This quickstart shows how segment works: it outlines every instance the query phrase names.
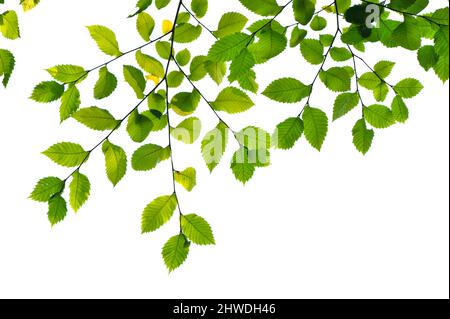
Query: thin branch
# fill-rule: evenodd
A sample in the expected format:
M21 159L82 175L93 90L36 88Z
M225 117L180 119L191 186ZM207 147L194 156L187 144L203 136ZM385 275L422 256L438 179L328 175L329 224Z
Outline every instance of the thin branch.
M196 16L193 12L191 12L189 8L188 9L184 3L182 5L183 7L189 15L197 21L197 23L210 33L215 39L218 39L214 32L209 28L202 23Z
M189 82L194 89L194 90L198 92L202 98L207 104L212 111L219 120L221 122L235 135L236 135L236 133L221 117L211 104L211 103L198 88L189 77L176 60L174 60L174 62L180 71Z
M319 10L314 13L313 16L315 16L323 12L324 11L325 11L330 7L334 5L334 2L330 4L323 7ZM287 29L298 26L300 23L298 22L296 23L291 24L287 26L284 27Z

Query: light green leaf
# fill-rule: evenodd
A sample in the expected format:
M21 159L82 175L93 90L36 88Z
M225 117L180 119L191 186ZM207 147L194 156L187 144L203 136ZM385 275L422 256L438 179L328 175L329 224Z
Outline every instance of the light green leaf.
M250 72L250 71L254 66L256 62L254 57L252 53L248 50L244 49L238 56L234 58L230 66L230 74L228 78L229 82L233 82L240 79L243 75L244 76Z
M84 79L87 74L83 67L78 66L74 65L58 65L51 68L47 69L47 71L52 77L58 81L65 83L72 83L79 82Z
M200 245L214 245L215 243L213 233L209 224L201 217L197 215L193 214L187 215L181 215L181 227L184 234L194 243Z
M175 194L168 196L162 196L157 198L150 203L144 210L142 216L141 227L142 233L147 233L152 232L158 229L170 220L177 206L177 199Z
M257 127L252 126L248 126L237 133L235 136L239 143L243 146L250 150L270 149L271 144L271 137L269 133L262 129Z
M103 143L102 148L104 154L106 171L108 178L112 183L115 187L121 179L125 176L127 168L127 157L125 151L120 147L111 143L108 140Z
M4 75L3 76L3 80L2 82L4 86L5 88L9 82L11 76L14 69L15 63L15 59L13 55L10 51L6 50L0 49L0 76Z
M154 75L160 78L163 78L165 74L165 69L161 62L160 62L156 59L148 55L144 54L139 50L136 53L136 60L139 65L143 70L149 74Z
M339 62L346 61L352 58L352 54L348 49L344 48L337 47L333 47L330 51L330 55L332 58L334 60Z
M182 265L185 261L189 253L189 248L190 244L186 238L184 234L179 234L169 239L164 246L162 252L163 259L167 268L171 272Z
M153 31L155 26L155 22L153 18L148 14L144 12L143 12L138 15L136 25L138 32L142 38L146 41L150 41L150 37Z
M207 133L202 141L201 145L202 153L204 159L211 173L219 163L225 151L228 140L228 129L226 125L220 122L213 130Z
M119 121L114 118L107 110L96 107L91 107L87 108L83 108L77 111L73 116L74 119L83 124L89 128L100 131L111 130L117 127Z
M327 24L327 20L324 18L318 15L316 15L312 20L310 24L311 29L315 31L320 31L326 28Z
M202 27L200 25L196 26L194 26L188 23L184 23L184 24L179 25L175 28L174 35L175 33L174 41L178 43L189 43L194 41L200 36L202 31Z
M192 10L198 18L201 18L205 16L207 12L208 8L208 0L192 0L191 2L191 6Z
M193 168L188 168L180 172L176 171L174 175L176 182L177 182L185 188L189 192L193 190L193 189L196 185L196 170Z
M8 39L12 40L16 39L20 37L20 32L19 28L18 19L16 12L11 10L8 10L0 15L0 30L4 37Z
M105 98L109 96L113 93L117 86L117 79L115 75L108 71L107 66L103 67L99 70L99 78L95 85L94 90L94 97L97 99L101 99Z
M141 143L146 139L152 130L154 125L152 121L147 117L143 115L139 114L138 110L134 110L131 114L128 119L127 127L127 131L130 137L134 142Z
M73 210L76 212L80 209L87 200L90 194L90 188L91 188L89 180L86 176L82 174L77 171L73 174L72 179L70 186L70 204Z
M180 66L185 66L190 63L191 58L191 54L189 50L188 49L184 49L176 54L176 60Z
M358 104L360 100L359 94L355 93L344 93L339 95L336 99L334 104L333 115L333 121L334 121L342 117L355 108Z
M205 64L205 68L207 71L212 80L216 82L217 86L221 84L224 78L227 71L227 66L225 62L206 61Z
M91 36L96 42L100 50L106 54L117 57L122 54L119 47L116 37L113 31L106 27L98 25L87 26Z
M311 90L311 87L304 84L298 80L293 78L281 78L273 82L264 90L263 95L273 100L284 103L295 103L299 102L310 94Z
M181 92L176 94L172 99L170 105L174 112L181 116L187 116L194 113L198 106L200 101L200 96L198 92L194 90L192 93L188 92Z
M324 112L319 109L310 107L306 107L303 113L304 130L305 136L309 143L315 148L320 151L321 149L328 131L328 120L327 116Z
M351 90L351 76L345 68L337 67L333 67L325 71L320 72L320 78L327 88L334 92L343 92Z
M155 3L157 8L160 9L161 9L165 7L169 4L171 0L156 0Z
M394 88L397 94L403 98L407 98L406 99L414 97L419 94L422 90L423 89L423 85L417 80L412 78L408 78L399 82Z
M395 64L394 62L386 61L379 61L374 67L375 72L381 77L384 78L388 77L391 73L393 68L394 68Z
M193 144L197 140L200 135L201 131L201 122L199 118L195 117L191 117L186 119L179 124L176 128L171 129L171 135L178 140L184 143L189 144Z
M138 99L143 99L144 97L144 92L146 85L146 81L142 71L130 65L124 65L123 67L124 77L126 81L131 87L135 92Z
M128 16L129 18L133 17L138 14L142 12L148 8L152 3L153 0L138 0L137 5L136 3L137 11L133 14Z
M427 71L434 67L438 61L439 57L435 51L434 47L430 45L426 46L424 46L418 50L418 60L421 66Z
M258 64L264 63L277 56L285 50L287 46L287 38L285 35L274 30L276 28L272 27L273 28L266 29L258 33L258 41L253 43L248 46L249 51L254 55L255 59Z
M61 98L64 92L64 86L54 81L45 81L47 82L42 82L37 85L34 89L30 98L37 102L43 103L47 103L55 101Z
M215 42L215 43L210 49L208 53L208 59L218 62L230 61L231 60L240 54L240 53L246 46L249 41L249 35L242 33L236 33L224 37Z
M320 64L323 62L324 56L324 48L320 41L313 39L305 39L300 43L300 47L301 53L305 60L311 64L316 65Z
M364 108L364 117L369 124L375 128L384 129L382 128L387 128L395 124L395 120L391 110L385 106L377 104Z
M75 85L71 84L62 96L61 101L60 112L60 116L61 122L67 119L72 116L73 113L77 111L81 103L80 97L80 93Z
M401 97L397 96L393 99L393 101L391 107L394 118L397 122L404 123L408 120L409 116L409 111L406 105Z
M377 75L371 72L369 72L361 75L358 81L361 86L367 89L372 90L376 89L379 85L383 83L380 79L380 78L376 76Z
M210 103L213 108L218 111L223 111L232 114L244 112L248 110L255 105L247 94L240 90L236 88L232 87L228 87L221 91L215 101Z
M90 153L87 152L78 144L67 142L63 142L54 145L42 153L56 163L62 166L69 167L73 167L78 166L86 160Z
M293 118L289 118L277 125L275 133L273 135L272 140L276 148L286 150L293 148L296 142L300 139L302 135L304 130L304 126L303 122L300 118L297 117Z
M314 0L294 0L293 3L293 9L296 20L303 25L307 25L310 22L314 15L315 11L315 7L316 1Z
M239 0L245 7L253 12L262 16L273 16L277 14L281 9L282 8L278 5L276 0Z
M65 183L60 178L56 177L47 177L39 180L30 196L30 199L40 202L48 202L54 195L59 194L64 190Z
M146 171L150 170L154 168L161 162L168 159L170 156L170 148L168 147L164 148L158 145L148 144L141 147L135 151L132 157L132 166L134 170L139 171Z
M248 21L247 17L239 13L235 12L229 12L224 14L221 18L219 22L218 29L215 34L218 38L222 38L229 35L236 33L241 32L247 23Z

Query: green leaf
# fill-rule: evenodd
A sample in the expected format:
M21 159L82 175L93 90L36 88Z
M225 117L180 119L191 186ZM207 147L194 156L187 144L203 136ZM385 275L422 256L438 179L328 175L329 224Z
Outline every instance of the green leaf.
M313 39L305 39L300 43L300 47L301 53L305 60L311 64L316 65L320 64L323 62L324 56L324 48L320 41Z
M135 142L140 143L144 141L148 136L152 130L154 125L152 121L147 117L143 115L139 114L138 110L134 110L130 115L128 119L127 127L127 131L131 139Z
M316 1L314 0L294 0L293 3L293 9L296 21L302 24L302 25L306 25L310 22L314 15L315 11L315 7Z
M373 91L373 93L374 97L377 102L382 102L386 99L389 92L389 88L387 84L385 83L380 83Z
M220 38L242 31L248 21L247 17L239 13L235 12L228 12L223 15L219 21L218 30L214 32L217 37Z
M120 122L114 118L107 110L96 107L90 107L88 108L83 108L79 110L74 114L73 113L73 118L82 124L94 130L102 131L115 129Z
M311 86L308 86L297 80L293 78L281 78L273 82L266 88L262 94L271 99L279 102L286 103L295 103L299 102L303 99L308 96L311 90Z
M372 145L374 137L375 132L372 130L367 128L367 127L366 123L364 119L359 119L361 120L357 121L352 131L353 139L353 143L358 151L365 155L370 149Z
M206 61L205 64L205 68L207 71L212 80L216 82L217 86L221 84L224 78L227 71L227 66L225 62Z
M141 147L135 151L132 157L132 166L134 170L139 171L146 171L150 170L154 168L161 162L168 159L170 156L170 147L164 148L158 145L148 144Z
M20 3L22 6L24 12L26 12L32 9L38 5L40 1L41 0L21 0ZM3 0L0 2L3 3Z
M386 61L379 61L374 67L375 72L381 77L384 78L388 77L390 75L395 64L394 62Z
M397 96L393 99L393 101L391 107L394 119L398 122L403 123L404 123L408 120L409 116L409 111L406 105L401 97Z
M273 16L277 14L281 9L279 5L277 4L276 0L239 0L246 8L253 12L262 16Z
M270 154L267 149L259 150L250 150L242 146L233 156L231 164L231 168L234 175L236 179L244 184L248 182L252 178L257 167L264 167L270 165Z
M181 227L184 234L194 243L200 245L214 245L215 243L213 233L209 224L201 217L197 215L193 214L187 215L181 215Z
M146 81L142 71L130 65L124 65L123 67L124 77L126 81L131 87L135 92L138 99L143 99L144 97L144 92L146 85Z
M324 142L326 136L328 132L328 120L327 116L324 112L319 109L310 107L306 107L303 113L302 117L304 124L304 130L305 136L309 143L315 148L320 151Z
M188 168L180 172L176 171L174 175L176 182L177 182L185 188L189 192L193 190L193 189L196 185L196 170L193 168Z
M189 253L189 248L190 244L186 239L185 235L179 234L169 239L164 246L162 252L163 259L167 268L171 272L182 265L185 261Z
M111 143L108 140L103 143L102 147L102 151L104 154L106 171L108 178L112 183L115 187L121 179L125 176L127 168L127 157L125 151L120 147Z
M3 76L3 80L2 82L4 86L5 87L6 87L8 83L14 69L15 63L15 59L13 55L10 51L6 50L0 49L0 76L4 75Z
M210 103L213 108L218 111L223 111L232 114L244 112L248 110L254 106L253 102L247 94L240 90L236 88L232 87L228 87L221 91L215 101Z
M271 144L271 137L269 133L262 129L257 127L252 126L248 126L237 133L235 136L239 143L243 146L250 150L270 149Z
M195 117L191 117L186 119L179 124L176 128L171 129L171 135L178 140L184 143L189 144L193 144L197 140L200 135L201 131L201 122L199 118Z
M339 62L346 61L352 58L352 53L346 48L333 47L330 51L330 55L332 58L334 60Z
M238 161L237 159L242 156L238 155L238 152L242 152L245 150L241 149L239 150L235 154L232 161L231 168L234 175L236 179L244 184L246 184L253 176L256 169L256 168L255 164L253 164L243 161Z
M54 177L47 177L39 180L30 196L30 199L40 202L48 202L54 195L59 194L64 190L65 183L60 178Z
M80 209L87 200L90 194L90 188L91 188L89 180L86 176L82 174L77 171L73 174L72 179L70 186L70 204L73 210L76 212Z
M208 8L208 0L192 0L191 2L191 6L192 10L198 18L201 18L205 16L207 12Z
M334 121L342 117L355 108L358 104L360 100L359 94L355 93L344 93L339 95L336 99L334 104L333 115L333 121Z
M191 54L189 50L188 49L184 49L176 54L176 60L180 66L185 66L189 63L191 58Z
M393 40L400 46L406 49L415 51L421 47L421 35L417 26L415 19L407 16L405 16L405 20L393 31L392 36Z
M312 19L312 20L310 24L311 29L315 31L320 31L326 28L327 24L327 20L324 18L317 15Z
M320 72L320 78L327 88L334 92L343 92L351 90L351 76L345 68L337 67L333 67L325 71Z
M430 45L426 46L424 46L418 50L418 60L421 66L427 71L434 67L438 61L439 57L435 51L434 47Z
M61 101L60 112L60 116L61 122L67 119L72 116L73 113L77 111L81 103L80 97L80 93L75 85L71 84L62 96Z
M160 78L163 78L165 74L165 69L163 65L156 59L148 55L144 54L139 50L136 53L136 60L139 65L143 70L149 74L154 75Z
M190 66L190 73L189 78L193 81L198 81L202 79L207 75L207 71L205 67L205 62L208 60L206 56L197 56L193 58L193 59Z
M108 55L117 57L122 54L119 48L119 44L118 43L115 35L113 31L106 27L98 25L87 26L91 36L96 42L98 46L101 51Z
M133 14L127 17L133 17L138 14L142 12L148 8L152 3L152 0L138 0L136 6L138 10Z
M175 42L180 43L189 43L194 41L200 36L202 31L202 27L200 25L194 26L188 23L184 23L184 24L179 25L175 28L174 35L175 33L174 40Z
M107 97L111 95L115 90L117 86L117 79L115 75L108 71L107 66L103 67L99 70L99 78L95 85L94 90L94 97L97 99L102 99Z
M249 45L248 48L250 52L254 55L255 59L258 64L264 63L282 53L286 49L287 45L287 38L285 35L278 32L273 28L266 29L258 33L258 41Z
M178 71L171 71L167 76L167 80L169 88L176 88L180 86L185 78L184 74L182 72Z
M155 46L157 52L160 57L166 60L168 60L171 54L171 43L166 41L160 41L156 43ZM172 51L173 53L173 48Z
M307 35L307 31L302 29L297 28L299 27L294 27L292 32L291 35L290 43L290 47L295 47L301 43L301 41L303 41Z
M236 33L224 37L216 41L210 49L208 53L208 59L212 61L221 62L229 61L239 55L242 50L246 47L249 40L249 35L242 33Z
M375 73L369 72L367 73L362 74L358 80L358 83L363 87L370 90L374 90L380 85L383 83L380 79L381 78L377 77Z
M242 89L247 90L256 94L258 92L259 86L257 82L256 81L256 75L255 71L251 70L249 70L249 72L239 78L238 81L239 84Z
M43 103L47 103L55 101L61 98L64 92L64 86L54 81L45 81L47 82L42 82L37 85L34 89L32 94L30 98L37 102Z
M423 89L423 85L417 80L412 78L408 78L399 82L394 88L397 94L403 98L412 98L419 94L422 90Z
M9 10L0 15L0 30L4 37L8 39L12 40L16 39L20 37L20 32L19 28L18 19L16 12L11 10Z
M243 75L244 76L250 72L250 71L254 66L256 62L254 57L252 53L247 49L244 49L238 56L234 58L230 66L230 74L228 78L230 82L233 82L240 79Z
M59 195L57 195L50 199L49 202L48 214L48 218L52 226L62 221L66 217L67 211L67 205L65 200Z
M63 142L54 145L42 153L56 163L62 166L69 167L73 167L78 166L86 160L90 153L87 152L78 144L67 142Z
M171 0L156 0L155 3L157 8L160 9L161 9L165 7L169 4Z
M83 67L78 66L74 65L58 65L51 68L47 69L47 71L52 77L58 81L65 83L71 83L78 82L85 78L87 74Z
M201 144L202 154L206 164L211 173L219 163L225 151L228 140L228 127L224 123L220 122L214 129L206 134Z
M158 229L170 220L177 206L177 199L175 194L168 196L162 196L157 198L150 203L144 210L142 216L141 227L142 233L147 233L152 232Z
M200 96L198 92L194 90L192 93L188 92L181 92L176 94L172 99L170 105L174 112L181 116L187 116L194 113L198 106L200 101Z
M396 123L391 110L385 106L377 104L364 108L364 117L369 124L375 128L384 129L382 128L387 128Z
M142 38L146 41L150 41L150 37L153 32L155 26L155 22L153 18L148 14L144 12L143 12L138 15L136 25L138 32Z
M297 117L293 118L289 118L277 125L276 130L272 138L275 147L280 149L287 150L293 148L296 142L300 139L302 135L304 130L304 126L303 122L300 118Z

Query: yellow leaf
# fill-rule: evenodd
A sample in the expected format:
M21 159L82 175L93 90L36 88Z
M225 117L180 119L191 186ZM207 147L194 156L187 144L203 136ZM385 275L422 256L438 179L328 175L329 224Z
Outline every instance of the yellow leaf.
M160 81L160 78L156 76L152 75L150 75L150 74L146 76L146 79L150 81L152 81L156 84L154 85L158 85Z
M164 34L171 32L173 28L173 23L169 20L164 20L162 23L162 30Z

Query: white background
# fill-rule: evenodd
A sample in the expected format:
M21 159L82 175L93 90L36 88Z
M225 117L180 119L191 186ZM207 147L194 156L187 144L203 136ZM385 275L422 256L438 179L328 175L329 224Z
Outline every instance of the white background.
M171 193L170 167L168 161L149 173L136 173L130 169L125 179L114 189L105 177L101 152L95 153L82 171L90 177L93 187L90 200L77 215L71 212L63 223L51 228L46 217L46 206L26 199L36 181L45 176L66 176L69 170L57 166L39 153L55 142L77 141L87 148L94 146L105 134L91 131L70 120L59 126L58 104L38 104L28 99L34 85L50 78L44 69L60 63L71 63L90 68L109 59L96 48L84 26L98 24L111 27L116 33L123 51L143 43L134 28L135 21L125 19L133 9L135 1L85 0L44 0L34 11L20 15L22 39L15 41L1 40L1 46L15 51L17 65L8 90L0 89L1 126L0 193L0 297L67 298L367 298L449 298L449 195L448 86L419 67L412 52L370 46L364 55L371 66L383 58L400 62L389 81L393 83L405 77L415 76L426 86L420 96L408 102L412 116L408 123L377 132L373 148L365 158L356 151L351 142L351 128L360 115L359 110L330 125L330 131L322 152L314 151L303 138L292 151L274 151L272 167L258 170L251 182L244 187L234 179L229 168L229 160L237 145L231 140L224 161L211 176L202 161L198 142L193 146L175 145L176 168L197 167L200 185L190 194L180 190L182 208L187 213L196 213L207 219L214 228L217 245L212 247L192 247L188 260L182 267L169 275L161 259L160 251L164 242L178 231L175 219L154 234L140 236L140 216L143 208L156 197ZM263 97L252 97L257 105L247 114L223 117L237 130L251 123L272 131L276 124L297 113L303 105L286 105L275 103ZM308 84L318 70L303 61L297 49L290 49L288 53L257 69L261 89L278 77L293 76ZM118 117L123 115L137 102L131 89L122 83L117 92L105 101L94 101L91 90L96 78L94 74L81 85L83 106L107 107ZM205 19L205 24L215 27L222 12L245 11L238 1L213 1L213 8ZM319 83L311 103L331 114L334 97ZM206 105L201 104L197 115L203 119L204 133L218 123ZM125 147L129 154L137 148L121 130L111 141ZM198 84L209 98L214 99L219 89L208 79ZM193 52L204 53L214 40L205 32ZM173 5L160 13L152 12L155 19L173 18ZM165 145L166 133L152 136L148 141ZM120 78L122 63L132 63L132 57L110 67ZM294 21L289 12L279 17L285 25ZM334 20L330 20L329 33L334 31ZM445 6L447 1L436 1L435 5ZM161 33L159 22L154 35ZM8 5L16 5L17 1L7 1ZM360 73L367 71L360 65Z

